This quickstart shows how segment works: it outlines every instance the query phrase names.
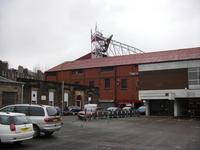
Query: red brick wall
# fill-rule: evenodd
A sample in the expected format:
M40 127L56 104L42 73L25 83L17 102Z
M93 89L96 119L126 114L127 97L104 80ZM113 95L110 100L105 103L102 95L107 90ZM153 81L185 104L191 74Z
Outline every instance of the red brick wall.
M72 74L72 71L68 70L70 71L57 72L57 81L61 81L63 80L67 83L73 83L78 82L83 85L89 85L89 81L94 81L94 85L99 88L99 95L101 100L115 100L115 102L123 103L124 102L130 102L133 100L138 100L138 91L136 85L138 80L138 76L133 76L129 74L132 72L137 72L138 70L138 66L130 65L126 65L128 66L115 66L112 71L102 72L100 68L84 69L82 73L78 74ZM104 85L104 79L106 78L110 78L110 88L105 90ZM127 89L121 89L121 79L127 79ZM46 80L53 79L49 77L47 72Z
M118 80L117 89L117 93L116 91L117 96L115 97L117 97L117 101L121 102L121 103L130 101L134 100L138 100L138 91L136 87L136 83L138 79L138 76L133 76L129 74L132 72L137 72L138 68L137 66L129 65L127 66L118 66L117 69L117 82ZM127 79L127 89L121 89L121 79Z

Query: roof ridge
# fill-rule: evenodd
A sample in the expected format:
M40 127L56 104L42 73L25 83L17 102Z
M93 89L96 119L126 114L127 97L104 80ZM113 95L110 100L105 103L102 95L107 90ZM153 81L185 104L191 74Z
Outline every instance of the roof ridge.
M137 64L152 63L159 62L176 61L194 59L200 59L200 47L197 47L193 48L188 48L172 50L159 51L153 52L142 53L119 56L115 56L89 59L76 60L72 61L67 61L56 66L48 70L47 72L51 72L64 70L83 69L90 68L94 68L110 66Z

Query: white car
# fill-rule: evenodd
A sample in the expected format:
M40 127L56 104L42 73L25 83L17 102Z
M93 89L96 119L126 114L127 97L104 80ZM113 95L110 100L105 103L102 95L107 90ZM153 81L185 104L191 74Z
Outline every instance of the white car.
M0 112L13 112L22 113L26 114L27 118L30 120L33 125L34 133L34 138L39 137L41 132L48 136L52 135L54 132L60 130L62 126L62 121L61 117L55 107L46 105L27 104L16 104L14 105L9 105L4 107L0 109Z
M34 132L32 123L30 123L30 122L25 115L26 114L18 113L12 113L0 112L0 142L5 143L20 143L25 140L27 140L33 138L33 136Z

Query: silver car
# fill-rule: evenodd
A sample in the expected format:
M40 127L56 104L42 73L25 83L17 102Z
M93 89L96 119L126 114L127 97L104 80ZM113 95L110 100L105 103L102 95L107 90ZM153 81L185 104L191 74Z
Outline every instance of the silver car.
M34 137L39 137L41 132L48 136L53 134L56 131L60 130L62 126L62 121L61 117L55 107L46 105L25 104L16 104L14 105L9 105L4 107L0 109L0 112L15 112L22 113L26 114L27 118L30 119L33 125L34 133Z

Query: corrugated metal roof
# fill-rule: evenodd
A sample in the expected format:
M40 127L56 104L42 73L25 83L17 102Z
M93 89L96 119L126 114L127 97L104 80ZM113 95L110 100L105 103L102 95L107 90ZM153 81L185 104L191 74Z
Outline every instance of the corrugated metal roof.
M78 60L65 62L59 65L54 67L47 71L47 72L51 72L65 70L81 69L92 68L104 67L111 66L117 66L135 64L155 63L158 62L177 61L183 60L200 59L200 47L196 47L198 48L192 48L173 50L164 51L154 52L144 53L128 55L120 56L109 57L90 59L82 60Z

